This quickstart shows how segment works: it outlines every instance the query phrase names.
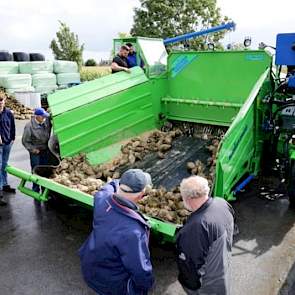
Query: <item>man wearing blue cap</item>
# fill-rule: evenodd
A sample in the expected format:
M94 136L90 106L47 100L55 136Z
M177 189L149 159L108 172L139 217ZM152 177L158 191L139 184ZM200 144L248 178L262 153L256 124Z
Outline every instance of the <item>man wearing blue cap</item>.
M3 93L0 93L0 206L4 206L8 204L4 201L3 196L3 192L15 193L15 189L10 187L7 182L7 174L5 170L7 165L12 144L15 139L15 122L13 114L11 110L5 107L6 97Z
M146 295L152 286L154 281L148 245L149 233L149 227L145 219L138 211L136 204L144 195L146 187L151 185L151 176L139 169L130 169L124 173L119 181L113 181L106 185L95 195L94 200L93 230L88 238L82 246L79 252L83 276L89 287L96 291L99 295Z
M35 108L34 115L29 122L25 126L22 138L22 143L27 150L29 150L31 167L32 171L36 166L40 165L44 165L48 164L49 151L48 146L48 142L50 137L51 129L51 125L49 119L49 114L42 108ZM33 190L38 193L40 189L39 186L33 183Z

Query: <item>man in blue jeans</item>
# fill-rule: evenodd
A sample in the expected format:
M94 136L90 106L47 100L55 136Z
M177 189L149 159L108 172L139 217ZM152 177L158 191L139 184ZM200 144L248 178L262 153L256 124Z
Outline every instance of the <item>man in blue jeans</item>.
M51 129L51 125L49 119L49 114L42 108L35 108L34 115L31 119L25 126L22 138L22 143L29 152L30 156L31 170L32 168L32 172L36 166L40 165L44 165L48 164L49 152L48 146L48 142L50 137ZM40 187L33 182L33 189L36 193L40 191Z
M15 122L13 114L11 110L5 107L6 96L0 92L0 206L4 206L8 204L3 200L3 192L15 193L15 189L9 186L7 180L7 174L5 170L7 165L12 144L15 139Z

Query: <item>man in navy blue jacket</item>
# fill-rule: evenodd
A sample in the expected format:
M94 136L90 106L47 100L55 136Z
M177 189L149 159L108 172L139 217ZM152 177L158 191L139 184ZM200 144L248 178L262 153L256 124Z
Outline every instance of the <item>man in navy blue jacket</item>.
M9 186L7 180L7 174L5 170L7 165L12 144L15 139L15 122L13 114L10 109L5 107L6 96L0 92L0 206L5 206L6 204L3 198L3 191L11 193L15 193L15 189Z
M79 251L83 276L89 287L93 289L100 295L145 295L152 286L154 281L152 272L152 268L148 246L149 232L149 227L144 218L137 210L136 202L143 197L146 186L151 184L150 176L139 169L130 169L124 173L118 182L113 181L102 188L94 197L94 212L93 229L90 235Z

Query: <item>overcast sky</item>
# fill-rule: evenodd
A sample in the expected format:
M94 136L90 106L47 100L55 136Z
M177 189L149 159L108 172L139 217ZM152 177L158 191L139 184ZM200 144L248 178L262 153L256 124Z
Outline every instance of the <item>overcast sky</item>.
M74 32L78 34L81 42L85 43L85 49L89 51L109 52L112 45L112 38L116 37L118 32L129 32L133 21L133 8L140 2L136 0L85 0L81 1L69 0L0 0L0 49L31 51L48 49L49 44L58 29L58 19L66 22ZM252 36L254 47L261 41L275 45L275 35L280 32L295 32L295 20L294 16L295 6L295 0L242 0L217 0L222 13L233 19L237 25L236 31L227 35L224 43L237 42L242 42L246 35Z

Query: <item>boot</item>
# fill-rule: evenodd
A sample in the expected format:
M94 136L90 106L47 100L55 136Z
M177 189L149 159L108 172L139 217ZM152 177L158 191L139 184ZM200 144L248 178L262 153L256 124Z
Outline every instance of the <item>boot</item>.
M3 192L4 191L0 190L0 206L6 206L7 204L5 200L3 198Z
M11 185L4 185L3 187L3 191L6 192L15 194L16 193L16 189L11 187L9 186Z

